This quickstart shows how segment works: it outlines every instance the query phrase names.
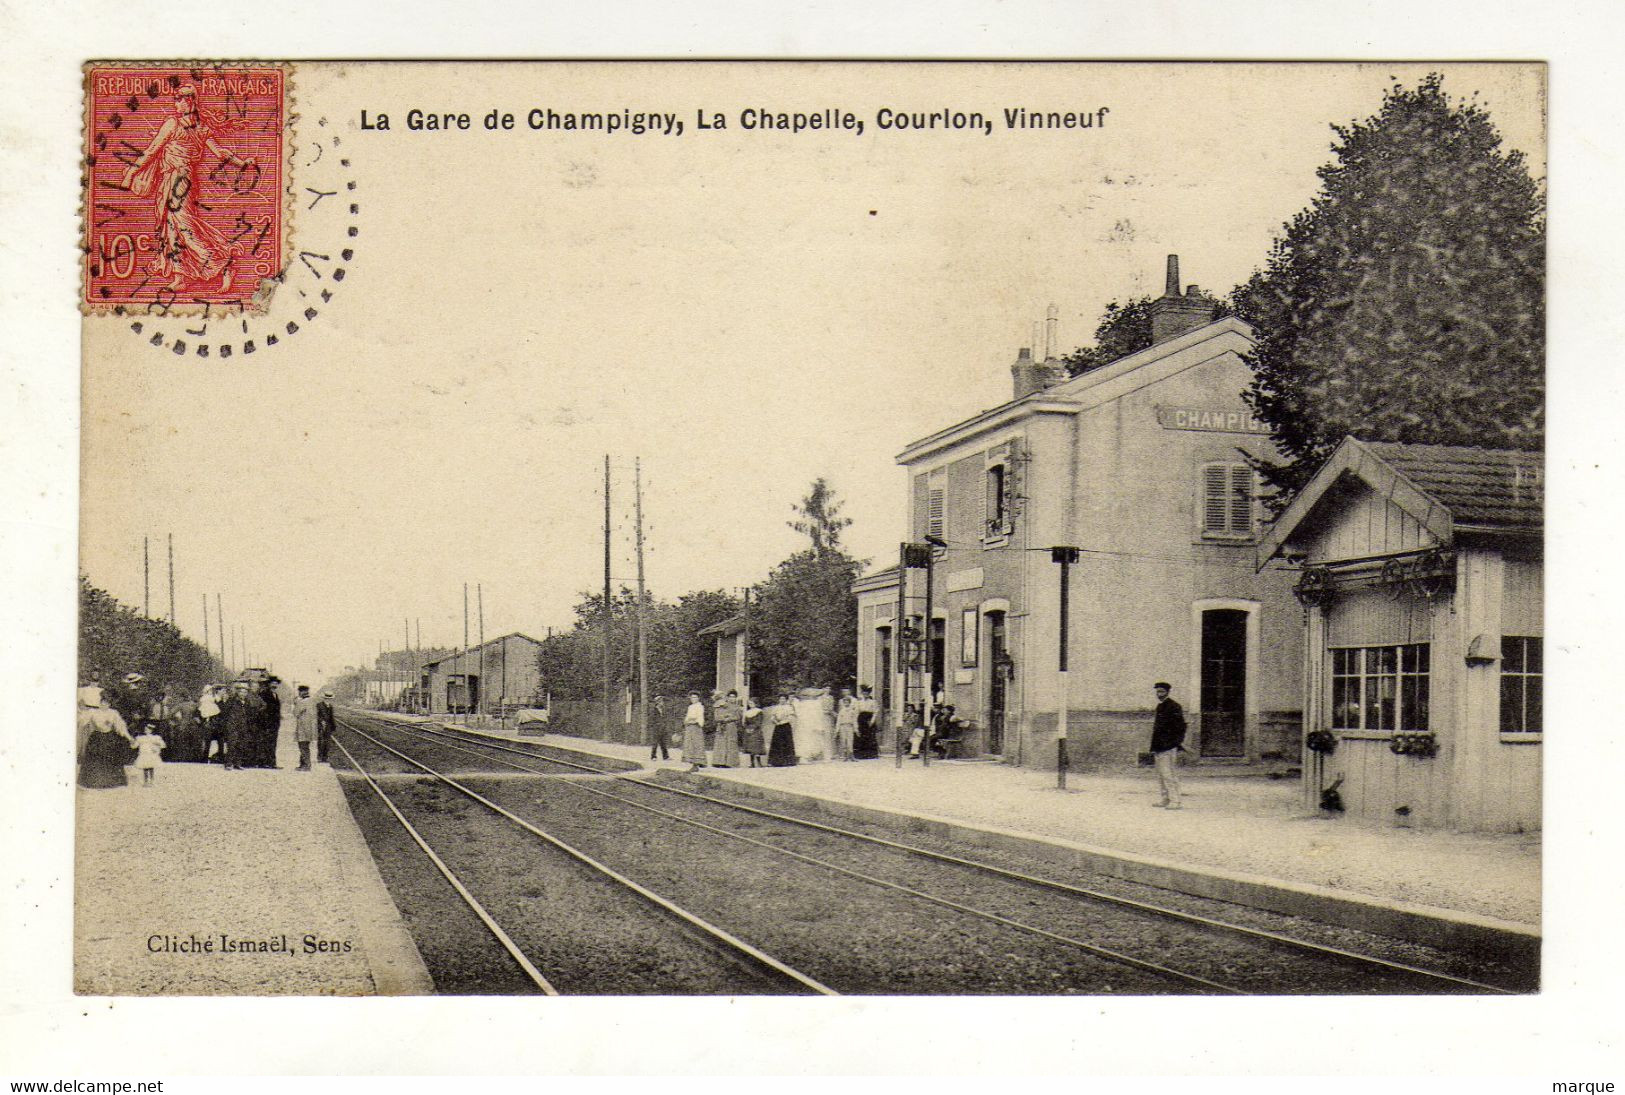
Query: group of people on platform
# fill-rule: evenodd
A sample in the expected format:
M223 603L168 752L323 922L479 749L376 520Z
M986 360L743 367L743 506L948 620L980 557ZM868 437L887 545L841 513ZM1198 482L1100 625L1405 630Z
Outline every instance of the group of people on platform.
M713 693L708 704L698 692L689 693L686 706L668 704L664 696L654 697L650 720L651 759L669 759L674 736L680 746L682 759L694 769L705 767L786 767L805 762L873 759L879 756L879 708L869 686L862 686L857 697L844 687L833 697L830 689L813 687L779 693L777 702L763 708L750 696L741 697L737 690Z
M78 690L78 785L93 789L128 786L127 766L141 771L143 785L153 786L157 768L164 762L217 764L229 771L253 768L276 769L278 739L285 723L290 727L299 751L298 771L311 771L313 745L318 763L327 761L334 720L333 692L327 690L319 701L311 696L309 686L299 685L285 701L282 682L272 675L256 682L241 678L227 685L207 684L194 701L173 688L152 687L142 673L130 672L109 695L99 683L87 683Z

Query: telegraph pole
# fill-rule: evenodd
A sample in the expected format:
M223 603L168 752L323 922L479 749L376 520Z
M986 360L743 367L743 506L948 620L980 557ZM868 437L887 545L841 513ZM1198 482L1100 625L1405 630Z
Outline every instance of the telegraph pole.
M221 662L229 671L231 667L226 656L226 637L223 622L223 609L221 599L221 595L218 591L216 595L217 617L217 629L221 650Z
M143 618L150 618L150 561L149 538L144 536L143 541Z
M169 610L168 620L173 627L175 623L175 592L173 534L169 532L167 536L168 548L168 576Z
M606 741L612 724L611 683L611 640L612 628L611 595L611 499L610 457L607 453L604 459L604 554L603 563L603 635L604 641L603 664L603 712Z
M203 635L204 641L203 645L206 652L212 653L209 631L209 616L207 606L207 595L205 591L202 595L203 621Z
M636 620L637 632L639 736L640 743L649 743L647 669L647 650L645 626L645 563L640 459L635 459L634 468L635 502L635 533L637 578L637 597Z
M479 670L478 677L478 691L476 699L477 714L483 715L486 706L486 678L485 661L486 655L483 610L483 585L477 585L479 654L478 663Z
M1059 703L1057 741L1057 785L1060 790L1066 790L1069 765L1068 732L1069 698L1068 648L1069 644L1069 573L1071 565L1078 562L1080 553L1078 548L1071 546L1056 546L1051 549L1052 561L1060 566L1058 674Z
M469 647L469 618L468 585L465 581L463 585L463 606L464 640L463 646L459 659L459 667L462 671L464 686L464 694L462 706L465 724L467 720L469 693L467 667L467 654Z

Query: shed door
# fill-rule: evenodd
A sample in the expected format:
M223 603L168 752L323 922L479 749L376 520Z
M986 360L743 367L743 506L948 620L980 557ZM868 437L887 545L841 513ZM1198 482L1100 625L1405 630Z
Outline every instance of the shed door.
M1203 757L1232 758L1245 756L1246 640L1247 613L1239 609L1205 610L1202 615L1200 725L1200 752Z

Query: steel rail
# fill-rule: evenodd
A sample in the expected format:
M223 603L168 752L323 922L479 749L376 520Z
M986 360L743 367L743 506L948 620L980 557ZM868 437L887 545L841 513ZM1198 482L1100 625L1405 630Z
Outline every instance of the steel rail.
M633 775L544 756L472 734L456 735L430 727L402 726L438 735L475 741L482 746L545 761L615 776L627 782L664 793L722 806L745 813L880 846L1094 902L1108 904L1292 948L1314 956L1345 961L1388 973L1437 982L1470 991L1498 995L1518 995L1517 991L1471 979L1309 941L1265 929L1254 928L1046 878L942 852L657 783Z
M832 996L839 993L717 926L693 914L499 805L451 777L446 775L379 740L352 724L348 729L466 795L578 861L609 878L642 898L752 962L815 993Z
M597 789L570 782L570 787L711 833L748 844L920 900L1076 948L1103 959L1217 992L1238 995L1251 995L1248 991L1058 933L995 913L964 904L764 841ZM478 756L472 750L445 742L437 742L441 747L456 749ZM534 771L515 761L494 758L520 770Z
M546 996L558 996L559 992L535 966L417 830L388 797L379 785L343 744L336 740L332 743L338 747L410 836L475 914L521 968L526 975Z

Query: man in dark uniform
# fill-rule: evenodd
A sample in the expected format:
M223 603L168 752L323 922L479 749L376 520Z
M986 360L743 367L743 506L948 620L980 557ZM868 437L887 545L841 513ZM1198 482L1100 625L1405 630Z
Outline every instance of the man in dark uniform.
M275 769L277 740L281 721L281 701L278 687L280 683L279 678L269 677L263 682L260 698L263 704L262 718L258 729L253 766Z
M1180 789L1177 771L1177 760L1186 732L1186 724L1181 705L1170 698L1171 686L1166 682L1157 682L1154 686L1157 703L1150 746L1159 782L1161 801L1155 805L1170 809L1181 809Z
M327 763L332 734L335 727L335 716L333 702L334 693L330 690L325 690L316 706L317 734L317 761Z
M259 697L251 692L248 681L238 680L233 683L232 693L221 705L221 712L218 718L222 727L225 747L224 766L227 770L237 770L245 767L251 755L252 744L263 717L263 704Z

